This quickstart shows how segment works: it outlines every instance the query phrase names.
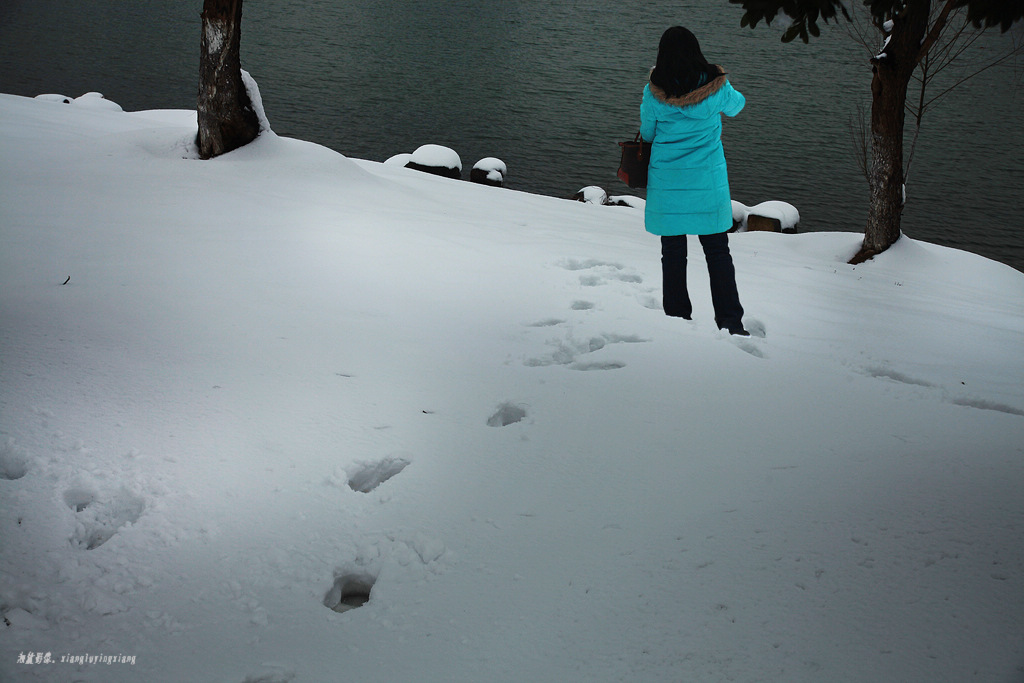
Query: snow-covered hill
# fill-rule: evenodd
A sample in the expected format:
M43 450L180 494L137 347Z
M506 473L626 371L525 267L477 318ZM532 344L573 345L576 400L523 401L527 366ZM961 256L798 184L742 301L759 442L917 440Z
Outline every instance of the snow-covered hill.
M701 250L691 249L695 322L667 318L660 310L659 243L644 232L642 210L579 203L470 184L341 156L322 147L265 132L257 142L214 161L193 158L194 111L123 112L95 96L65 103L0 95L0 663L2 681L284 682L365 681L1014 681L1024 672L1024 274L981 257L905 238L871 264L846 266L861 237L855 233L741 234L731 239L751 339L735 339L715 329Z

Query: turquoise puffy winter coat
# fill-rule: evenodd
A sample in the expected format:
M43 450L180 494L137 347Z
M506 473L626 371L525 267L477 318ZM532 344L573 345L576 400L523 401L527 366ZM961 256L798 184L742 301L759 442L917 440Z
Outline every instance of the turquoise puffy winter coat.
M743 107L746 99L728 83L723 70L719 67L720 75L709 83L680 97L671 98L658 86L648 83L644 90L641 106L641 137L653 143L649 171L645 215L646 229L655 235L712 234L727 231L732 227L732 210L725 155L721 141L722 115L735 116Z

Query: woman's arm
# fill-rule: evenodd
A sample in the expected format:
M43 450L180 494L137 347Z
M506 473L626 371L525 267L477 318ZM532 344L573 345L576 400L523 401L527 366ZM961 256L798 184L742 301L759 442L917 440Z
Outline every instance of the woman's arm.
M723 91L725 95L725 102L721 111L727 116L734 117L745 107L745 97L733 88L730 83L726 82Z
M642 138L648 142L653 142L656 134L657 122L656 116L654 112L654 99L650 92L648 87L645 87L641 107L641 120L640 133Z

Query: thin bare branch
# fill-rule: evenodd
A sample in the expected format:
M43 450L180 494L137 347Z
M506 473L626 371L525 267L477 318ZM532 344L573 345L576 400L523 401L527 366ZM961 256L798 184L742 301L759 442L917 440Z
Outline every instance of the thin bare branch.
M868 135L868 116L863 103L857 103L856 120L852 114L849 121L849 128L856 161L866 181L870 181L869 172L869 165L870 147Z
M926 35L918 53L917 62L920 62L924 55L928 53L944 31L949 14L954 10L955 0L946 0L941 8L938 15L931 28Z
M1006 62L1020 55L1024 54L1024 45L1016 47L1013 51L994 61L985 65L973 72L963 77L947 88L926 102L924 106L929 106L968 80L988 70Z

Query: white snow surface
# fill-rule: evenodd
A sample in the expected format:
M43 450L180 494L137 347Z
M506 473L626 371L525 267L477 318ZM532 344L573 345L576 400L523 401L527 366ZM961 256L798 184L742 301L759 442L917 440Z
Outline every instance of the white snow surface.
M659 241L644 231L642 211L580 203L448 180L356 159L266 131L251 145L211 161L194 159L194 111L123 112L0 94L0 610L0 681L110 682L541 681L1020 681L1024 650L1024 275L998 262L906 238L870 263L847 266L861 239L857 233L743 233L730 237L750 339L732 338L714 328L703 253L691 248L692 323L661 313ZM133 657L133 663L60 663L85 656ZM17 663L37 652L55 663Z

